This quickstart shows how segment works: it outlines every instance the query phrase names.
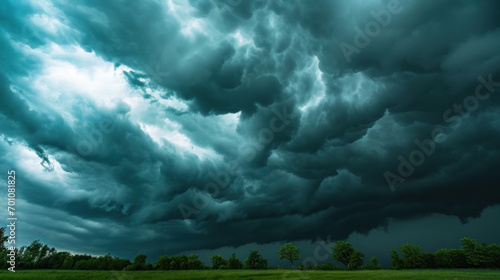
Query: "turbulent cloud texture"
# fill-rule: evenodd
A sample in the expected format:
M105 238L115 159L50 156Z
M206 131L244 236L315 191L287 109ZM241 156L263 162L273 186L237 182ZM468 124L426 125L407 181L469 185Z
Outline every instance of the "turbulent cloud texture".
M20 226L20 235L26 242L39 238L56 247L76 252L111 253L130 256L142 251L152 255L295 240L316 240L317 236L345 239L354 233L366 233L388 225L391 220L409 220L432 215L453 215L464 221L479 217L483 209L500 203L500 173L496 171L500 161L500 22L498 1L218 1L59 1L2 1L0 37L0 165L4 171L13 167L18 175Z

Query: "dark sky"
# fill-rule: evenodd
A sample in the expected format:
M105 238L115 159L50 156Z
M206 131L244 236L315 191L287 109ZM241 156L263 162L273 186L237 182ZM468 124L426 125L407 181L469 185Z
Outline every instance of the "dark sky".
M188 1L31 1L0 1L0 170L16 169L18 197L18 238L22 245L38 239L63 251L131 257L146 252L154 262L159 255L198 252L205 259L216 251L227 257L234 251L243 259L251 248L261 249L271 265L287 265L277 260L278 245L291 240L303 247L302 259L322 263L333 259L315 256L322 241L349 240L369 257L375 255L388 267L389 250L411 241L431 251L441 247L458 247L460 237L468 236L487 242L500 242L500 96L500 1L244 1L240 0ZM0 200L6 206L6 194Z

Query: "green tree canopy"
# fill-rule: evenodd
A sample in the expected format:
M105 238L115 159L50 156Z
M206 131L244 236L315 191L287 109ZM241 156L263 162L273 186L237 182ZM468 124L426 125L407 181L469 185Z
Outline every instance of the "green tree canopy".
M0 251L2 251L6 249L5 243L8 239L8 235L5 235L6 227L0 227Z
M414 245L407 243L402 246L399 249L403 256L403 267L408 269L421 268L423 267L423 261L421 253L422 246Z
M167 255L161 255L154 264L153 267L156 270L169 270L170 268L170 264L171 260L169 256Z
M355 250L349 242L336 241L332 247L333 253L331 254L334 260L340 262L346 266L348 270L356 269L363 264L363 260L364 254L357 250Z
M468 263L472 266L482 268L500 268L500 245L494 244L490 244L489 246L485 243L477 243L474 239L470 238L462 238L461 241L464 252Z
M353 250L355 251L351 254L347 268L349 270L354 270L359 268L363 263L364 254L361 252L357 250Z
M134 258L134 262L132 264L128 265L126 269L129 270L149 270L153 269L153 266L150 264L146 264L147 255L143 254L139 254Z
M465 253L464 249L438 249L434 255L435 255L436 266L439 268L464 268L468 267L467 259Z
M244 261L247 268L252 269L265 269L267 266L267 260L263 258L258 250L254 251L250 251L249 253L249 257Z
M216 254L212 256L211 255L212 267L214 269L224 269L228 268L228 263L226 259L224 259L222 255L218 255Z
M234 253L233 253L231 257L229 258L228 263L229 261L228 267L229 265L229 269L241 269L243 268L243 264L237 257Z
M339 261L347 267L348 263L349 263L351 254L355 251L354 250L352 246L349 242L337 241L336 241L332 247L333 252L332 256L335 261Z
M377 270L382 269L382 267L379 263L378 265L378 259L374 256L370 259L370 263L368 263L364 265L361 266L361 269L366 270Z
M201 269L205 268L204 267L203 261L199 260L199 256L195 254L190 254L188 257L188 263L187 261L188 269L192 270Z
M278 252L279 252L279 259L282 260L287 260L291 262L293 268L294 266L294 262L300 260L300 256L301 248L295 246L291 243L284 244L286 245L281 246Z

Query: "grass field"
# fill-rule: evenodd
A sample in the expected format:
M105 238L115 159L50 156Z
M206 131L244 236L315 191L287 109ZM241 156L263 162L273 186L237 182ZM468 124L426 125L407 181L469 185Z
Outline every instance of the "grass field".
M463 270L390 270L368 271L300 271L274 270L259 270L255 271L247 270L229 270L215 271L211 270L191 271L86 271L64 270L41 270L19 271L14 273L7 271L0 271L0 279L28 279L32 280L39 279L59 279L84 280L88 279L105 280L166 279L244 279L248 280L253 279L278 279L282 280L289 279L367 279L444 279L452 280L465 279L500 279L500 270L481 270L465 269Z

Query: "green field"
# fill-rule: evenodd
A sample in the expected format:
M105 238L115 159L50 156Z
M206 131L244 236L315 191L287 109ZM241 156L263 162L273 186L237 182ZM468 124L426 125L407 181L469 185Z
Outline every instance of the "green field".
M39 279L70 279L74 280L95 279L111 280L154 279L245 279L278 279L282 280L289 279L378 279L447 279L451 280L460 279L500 279L500 270L484 270L465 269L461 270L389 270L367 271L306 271L274 270L229 270L173 271L86 271L64 270L32 270L18 271L14 273L7 271L0 271L0 279L28 279L32 280Z

